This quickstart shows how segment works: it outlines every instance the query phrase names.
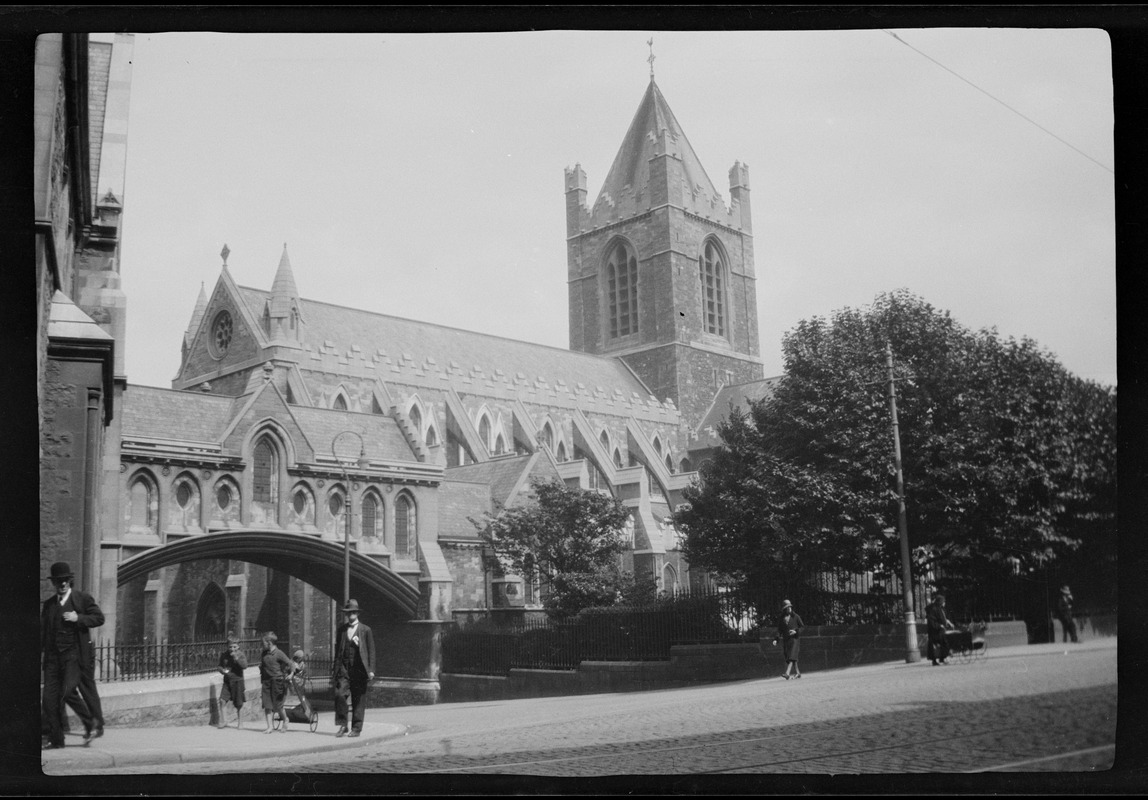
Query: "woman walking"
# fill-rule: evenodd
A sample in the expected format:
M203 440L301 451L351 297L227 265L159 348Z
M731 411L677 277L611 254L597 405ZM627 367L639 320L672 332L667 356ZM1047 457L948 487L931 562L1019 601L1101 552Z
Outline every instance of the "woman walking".
M800 617L794 610L790 601L785 600L782 605L781 614L778 621L778 635L773 642L776 646L779 639L783 641L783 651L786 664L786 669L782 676L785 680L800 678L801 675L798 664L800 644L799 638L803 623Z

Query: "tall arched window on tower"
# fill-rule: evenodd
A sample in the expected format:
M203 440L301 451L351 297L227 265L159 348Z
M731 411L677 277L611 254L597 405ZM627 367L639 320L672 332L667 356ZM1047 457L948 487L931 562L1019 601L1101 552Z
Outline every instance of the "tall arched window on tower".
M253 499L258 502L275 503L277 499L278 470L276 452L274 448L267 439L262 439L256 446L254 453L253 486Z
M638 278L637 261L633 251L626 242L619 240L610 249L606 264L609 337L614 338L627 336L638 332Z
M714 240L710 239L705 242L700 262L700 275L702 294L702 307L703 325L705 332L719 336L724 336L726 331L724 288L726 264L720 249Z

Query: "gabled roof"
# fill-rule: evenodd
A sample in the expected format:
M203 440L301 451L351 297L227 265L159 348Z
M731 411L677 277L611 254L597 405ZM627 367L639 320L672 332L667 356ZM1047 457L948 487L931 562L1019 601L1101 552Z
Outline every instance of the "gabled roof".
M311 300L300 300L307 322L305 347L315 352L326 350L345 354L357 348L367 359L381 352L392 362L403 360L415 365L431 364L436 372L455 366L467 375L477 366L485 376L504 374L512 379L520 372L530 383L542 379L552 385L560 379L572 388L581 382L591 393L599 386L608 394L617 390L628 398L635 394L644 400L650 396L650 390L620 360L340 306ZM269 291L237 286L242 302L257 318L270 296ZM306 370L309 365L305 359L300 366Z
M744 412L748 411L750 402L771 398L782 376L776 376L746 383L722 387L696 429L697 439L690 449L701 449L720 446L721 440L717 433L717 426L728 417L731 406Z
M444 476L447 480L480 483L490 485L491 499L498 505L509 505L518 487L525 482L526 472L530 469L532 461L536 460L534 455L497 458L484 462L445 469Z
M674 151L679 155L686 180L685 205L691 210L708 209L712 200L720 197L656 83L651 79L650 83L619 149L594 206L605 199L614 204L626 195L641 190L648 198L650 175L649 165L662 131L666 132Z

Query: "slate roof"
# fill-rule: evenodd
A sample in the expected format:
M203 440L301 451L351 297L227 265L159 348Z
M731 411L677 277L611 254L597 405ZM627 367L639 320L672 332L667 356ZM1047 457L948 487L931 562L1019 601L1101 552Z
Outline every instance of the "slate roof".
M299 425L318 455L331 456L331 444L339 432L350 430L358 433L364 438L363 446L367 459L416 462L417 458L395 421L387 416L301 406L290 406L291 411ZM340 445L339 455L343 456L345 448L349 452L359 446L353 437L349 437L347 449Z
M506 504L513 490L517 486L533 457L529 455L497 458L484 462L447 468L444 473L444 478L448 480L479 483L490 485L492 500L499 504Z
M690 449L701 449L720 446L721 440L716 431L718 424L728 416L731 406L747 412L750 402L771 398L782 376L776 376L742 384L721 387L710 407L696 429L697 441Z
M128 439L139 437L204 443L220 441L227 426L236 412L236 404L246 398L236 398L197 391L184 391L144 386L130 385L123 394L122 417L122 437Z
M606 198L616 203L626 194L640 190L647 194L650 177L649 164L653 157L659 133L664 129L676 143L687 184L691 191L684 199L687 209L698 212L708 209L711 201L720 197L656 83L652 79L619 149L594 206Z
M437 373L453 364L466 373L478 366L486 376L494 376L500 371L510 378L521 372L531 383L540 378L553 385L559 378L572 388L581 382L590 392L601 386L608 394L619 389L627 398L635 393L644 400L652 395L650 390L619 360L543 345L315 301L300 300L305 323L305 345L315 350L326 348L344 354L356 346L366 359L380 351L393 362L408 356L414 364L432 363ZM242 299L257 317L270 297L270 292L249 287L238 287Z

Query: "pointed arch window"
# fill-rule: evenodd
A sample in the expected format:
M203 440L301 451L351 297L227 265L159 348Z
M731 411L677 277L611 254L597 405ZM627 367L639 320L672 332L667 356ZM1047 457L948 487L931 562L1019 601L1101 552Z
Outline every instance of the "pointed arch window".
M608 433L606 430L603 430L600 435L600 441L604 449L609 453L610 447L610 441Z
M504 453L506 449L504 438L501 433L497 436L494 447L494 455L500 455Z
M484 413L479 422L479 435L483 445L489 449L491 446L490 436L491 432L491 425L488 417Z
M156 515L153 506L154 493L150 482L145 478L141 476L131 484L130 493L130 529L140 532L155 532Z
M549 422L546 422L543 427L542 431L539 438L539 443L548 450L552 449L553 445L553 432Z
M409 496L401 495L395 502L395 553L398 558L411 559L415 558L415 543L417 539L416 518L415 507Z
M421 431L422 420L421 417L421 413L417 405L411 407L408 415L415 433Z
M361 512L361 519L362 535L370 537L377 536L379 531L378 524L380 518L379 509L380 505L378 499L372 494L364 495Z
M340 410L344 411L348 410L348 405L345 397L341 393L335 397L331 407L336 410Z
M428 427L426 434L426 447L432 447L437 446L438 442L436 433L434 427Z
M567 461L567 456L565 447L563 442L559 442L556 455L556 460L561 463Z
M726 336L726 325L724 288L726 265L722 252L714 240L710 239L705 242L700 262L700 274L702 294L702 307L703 325L705 332L719 336Z
M265 437L259 441L255 448L253 462L253 500L257 502L274 503L278 498L278 462L276 450Z
M610 249L606 265L609 335L611 339L638 333L638 273L636 256L628 244L619 239Z

